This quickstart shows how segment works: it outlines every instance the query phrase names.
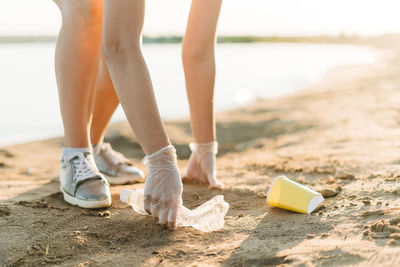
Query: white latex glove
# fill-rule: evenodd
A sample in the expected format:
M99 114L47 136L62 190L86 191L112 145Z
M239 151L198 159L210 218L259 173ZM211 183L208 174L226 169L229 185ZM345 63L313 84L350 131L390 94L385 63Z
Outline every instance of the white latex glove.
M176 151L172 145L169 145L152 154L145 157L143 161L144 165L148 167L148 173L145 184L144 193L144 207L146 212L158 220L161 225L167 225L171 229L176 229L176 220L179 208L182 206L182 191L183 189L180 174L177 163Z
M184 176L184 180L195 180L199 182L209 184L213 188L223 188L224 184L216 179L216 156L218 149L218 143L214 141L215 142L203 143L190 143L190 147L192 151L192 153L189 159L188 166L186 172Z

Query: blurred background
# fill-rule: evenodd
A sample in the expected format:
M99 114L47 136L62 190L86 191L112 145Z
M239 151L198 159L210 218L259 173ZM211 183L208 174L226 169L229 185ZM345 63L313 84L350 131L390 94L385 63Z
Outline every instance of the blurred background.
M218 33L219 39L216 52L217 62L217 76L215 96L216 110L224 110L247 104L260 98L274 98L292 93L317 81L332 68L348 64L373 63L378 56L378 52L367 46L356 46L353 41L364 36L375 36L400 32L400 22L398 14L400 7L399 0L282 0L278 1L266 0L226 0L223 4ZM60 27L61 19L56 5L50 0L1 0L0 8L0 146L62 135L62 124L58 106L58 100L54 69L54 53L56 36ZM189 116L185 91L183 71L180 56L180 39L184 32L191 1L173 0L148 0L147 4L143 51L151 74L162 117L166 119L184 118ZM111 121L115 122L124 120L124 115L120 107Z

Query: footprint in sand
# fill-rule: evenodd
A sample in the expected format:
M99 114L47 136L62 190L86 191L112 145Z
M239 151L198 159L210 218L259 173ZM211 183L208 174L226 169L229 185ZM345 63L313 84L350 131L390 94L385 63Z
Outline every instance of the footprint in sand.
M18 205L26 207L37 208L49 208L48 203L39 201L20 201L16 204Z
M394 217L389 220L383 219L372 223L366 226L366 230L363 233L364 236L368 238L377 239L390 239L388 243L389 245L394 246L399 246L400 244L400 217Z

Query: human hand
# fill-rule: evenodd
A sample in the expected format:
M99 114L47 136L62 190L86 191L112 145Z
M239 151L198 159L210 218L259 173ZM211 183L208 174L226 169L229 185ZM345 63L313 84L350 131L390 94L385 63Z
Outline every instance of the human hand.
M144 164L148 167L149 171L146 179L144 191L144 207L146 212L158 220L161 225L167 226L172 230L176 228L176 223L178 212L182 205L182 192L183 188L176 158L176 152L173 146L169 145L154 153L145 157L144 160Z
M184 181L193 180L203 183L209 184L213 188L223 188L224 184L216 178L216 156L218 148L218 142L211 142L209 143L203 143L199 144L195 143L191 143L190 147L192 151L186 172L184 176Z

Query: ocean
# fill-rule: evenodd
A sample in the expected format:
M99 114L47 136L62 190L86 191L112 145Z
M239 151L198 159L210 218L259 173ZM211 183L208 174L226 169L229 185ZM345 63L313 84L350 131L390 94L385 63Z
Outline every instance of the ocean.
M247 43L235 44L223 43L217 45L216 53L217 67L217 75L215 91L215 103L216 111L226 110L248 104L259 98L275 98L290 94L321 79L332 68L348 64L373 63L377 57L377 52L371 48L346 45L278 43ZM0 92L0 146L8 145L63 135L61 118L58 105L58 98L54 70L54 43L22 43L20 44L0 44L0 71L1 75ZM186 96L183 70L181 61L179 44L144 44L143 50L151 75L162 119L184 118L189 116L189 110ZM120 106L112 117L112 123L126 119Z

